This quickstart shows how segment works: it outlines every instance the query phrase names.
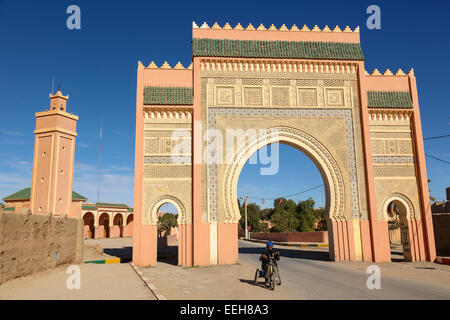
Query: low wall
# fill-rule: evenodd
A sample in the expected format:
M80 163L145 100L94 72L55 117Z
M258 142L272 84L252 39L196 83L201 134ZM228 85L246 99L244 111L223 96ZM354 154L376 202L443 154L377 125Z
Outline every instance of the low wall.
M437 254L443 256L450 256L450 214L434 214L432 215L434 231L436 248Z
M52 215L32 215L28 213L0 212L0 284L4 282L15 278L30 275L42 271L53 268L60 265L81 262L83 258L83 220L63 217L56 217Z
M274 233L260 233L250 232L250 238L262 240L267 240L281 242L311 242L328 243L328 231L318 231L316 232L292 232L278 233L272 232Z

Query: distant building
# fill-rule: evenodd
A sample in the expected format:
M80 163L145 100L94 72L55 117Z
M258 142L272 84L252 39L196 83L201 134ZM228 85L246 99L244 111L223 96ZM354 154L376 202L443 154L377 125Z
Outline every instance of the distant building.
M442 202L437 202L437 201L431 205L432 213L435 214L446 213L450 214L450 187L447 187L446 190L446 201Z
M31 209L31 202L30 198L31 188L28 187L20 190L10 195L3 198L6 204L3 209L9 211L22 211L21 208ZM72 207L81 207L82 203L88 200L87 198L76 192L72 190Z
M33 214L44 214L65 215L71 218L81 218L81 204L88 199L72 191L73 180L76 128L78 117L66 111L66 107L69 96L64 96L59 89L55 95L49 94L50 100L50 106L47 110L35 113L36 121L33 165L31 181L31 188L25 188L2 199L7 203L3 210L18 212L29 211Z
M133 237L133 228L134 210L125 204L98 202L96 203L86 203L82 205L82 215L84 222L84 238L105 238L128 237Z
M433 222L434 231L435 239L437 254L441 256L450 256L450 187L446 187L446 194L447 200L444 202L436 202L431 205Z

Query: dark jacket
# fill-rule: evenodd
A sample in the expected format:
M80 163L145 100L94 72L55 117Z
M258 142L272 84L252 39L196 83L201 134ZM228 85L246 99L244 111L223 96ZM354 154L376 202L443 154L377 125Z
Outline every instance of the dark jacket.
M266 247L263 252L262 252L259 260L263 262L264 264L269 262L269 256L273 257L276 261L279 261L280 259L280 252L273 249L272 249L271 253Z

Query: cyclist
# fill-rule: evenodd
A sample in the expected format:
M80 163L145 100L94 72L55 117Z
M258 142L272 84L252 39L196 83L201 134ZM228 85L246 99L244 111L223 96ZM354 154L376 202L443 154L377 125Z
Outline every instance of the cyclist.
M265 278L268 274L267 271L269 260L270 262L270 257L274 258L274 262L275 266L277 266L277 262L275 262L280 260L280 252L273 249L273 244L270 240L266 245L266 247L262 253L260 257L260 261L262 262L261 268L264 272L264 273Z

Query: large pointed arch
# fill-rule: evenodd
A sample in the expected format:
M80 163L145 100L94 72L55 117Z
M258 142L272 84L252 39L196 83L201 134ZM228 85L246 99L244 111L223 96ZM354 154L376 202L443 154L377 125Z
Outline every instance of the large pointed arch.
M289 127L279 126L259 131L259 133L249 139L245 145L239 146L231 162L226 169L224 182L225 204L225 216L218 218L224 222L233 223L237 223L240 218L239 210L237 202L237 185L240 174L243 167L252 154L264 146L276 143L284 143L293 147L301 151L314 162L321 174L325 186L327 218L333 221L342 221L346 220L344 214L345 210L344 197L345 188L343 178L335 159L322 143L305 132Z

